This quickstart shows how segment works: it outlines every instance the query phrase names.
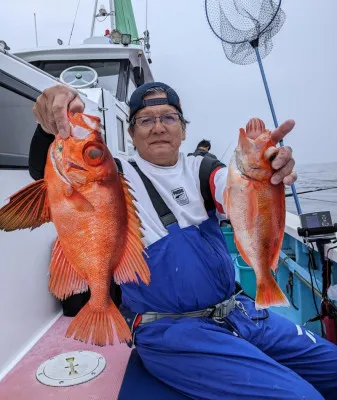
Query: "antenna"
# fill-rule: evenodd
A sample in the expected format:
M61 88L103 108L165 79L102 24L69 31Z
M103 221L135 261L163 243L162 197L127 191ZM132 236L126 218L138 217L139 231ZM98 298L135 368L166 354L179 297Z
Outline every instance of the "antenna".
M145 53L149 63L151 64L152 62L151 58L150 45L150 37L148 29L148 0L146 0L146 16L145 14L146 22L146 28L144 32L144 47Z
M78 0L77 8L75 14L72 27L71 32L69 38L68 45L70 45L71 38L72 36L75 23L79 7L80 3L81 0Z
M146 31L148 31L148 0L146 0L146 16L145 14L146 20Z
M37 48L38 46L38 41L37 28L36 17L36 13L34 13L34 18L35 30L36 46Z
M91 28L90 37L93 37L94 32L94 28L95 24L96 15L98 0L95 0L94 10L93 15Z

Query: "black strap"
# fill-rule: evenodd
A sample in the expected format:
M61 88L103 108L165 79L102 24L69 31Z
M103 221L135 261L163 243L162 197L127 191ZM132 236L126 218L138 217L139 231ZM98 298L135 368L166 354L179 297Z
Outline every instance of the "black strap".
M49 148L50 144L54 141L55 137L54 135L45 133L41 126L37 125L35 132L30 145L29 158L29 170L31 177L35 180L43 179L44 175L44 171L45 167Z
M123 173L123 168L120 160L116 158L114 158L114 160L116 164L118 172L121 174Z
M168 100L165 96L165 98L154 98L146 100L143 100L143 103L145 107L150 106L163 105L168 104Z
M215 158L211 157L206 154L203 159L200 166L199 173L200 188L202 196L204 200L204 204L206 211L214 210L215 206L212 194L210 188L209 179L211 174L216 168L221 167L226 167L222 162Z
M146 175L141 171L139 167L135 161L128 161L135 169L139 175L142 180L145 187L154 207L161 221L165 228L169 225L173 223L178 222L174 215L168 207L152 183Z

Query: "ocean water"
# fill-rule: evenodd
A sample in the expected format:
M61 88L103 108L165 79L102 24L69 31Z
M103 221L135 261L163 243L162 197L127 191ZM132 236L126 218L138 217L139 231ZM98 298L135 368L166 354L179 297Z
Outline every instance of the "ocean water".
M295 168L298 175L298 178L295 184L297 193L319 189L328 189L310 193L300 194L298 195L303 213L321 211L330 211L333 222L337 223L337 162L330 163L326 163L305 165L299 165ZM294 199L292 196L286 198L286 210L297 215L297 211ZM291 193L291 189L287 187L286 193Z

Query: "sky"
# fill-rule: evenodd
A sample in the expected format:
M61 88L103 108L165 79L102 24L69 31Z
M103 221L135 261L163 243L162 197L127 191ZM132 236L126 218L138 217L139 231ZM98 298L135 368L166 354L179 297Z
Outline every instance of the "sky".
M237 143L239 127L244 127L251 117L262 118L269 129L274 127L257 62L244 66L231 63L225 56L220 40L209 29L204 10L204 0L148 0L148 28L150 33L152 60L151 68L155 79L171 85L178 93L181 99L185 118L191 121L187 129L187 138L182 147L183 152L193 151L198 141L204 138L211 140L212 152L227 163ZM281 30L273 39L273 50L263 61L266 74L279 123L291 118L296 121L295 129L285 138L285 144L292 147L297 164L328 162L337 162L336 105L337 81L336 77L337 65L335 18L337 14L337 0L308 0L304 1L284 0L282 6L287 18ZM42 0L17 0L2 2L0 20L0 39L6 40L12 51L35 47L34 12L36 16L39 46L54 46L58 37L68 44L78 0L59 0L53 3ZM94 4L94 0L81 0L70 44L79 44L89 36ZM143 32L146 26L145 9L146 0L132 0L139 34ZM107 21L96 25L96 34L101 34L108 27ZM108 7L108 0L99 0L104 4Z

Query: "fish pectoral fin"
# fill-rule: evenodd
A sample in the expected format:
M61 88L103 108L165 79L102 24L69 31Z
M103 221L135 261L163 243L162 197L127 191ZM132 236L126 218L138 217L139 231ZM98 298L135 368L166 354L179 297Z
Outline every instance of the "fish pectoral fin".
M252 229L256 226L259 215L260 210L261 212L261 208L259 205L258 195L258 191L256 187L255 188L256 183L250 182L247 186L246 184L245 190L247 193L248 198L249 202L250 205L248 209L247 224L247 229Z
M225 208L226 217L230 219L230 200L229 202L230 196L230 187L226 187L223 194L223 200Z
M114 272L114 279L116 283L132 282L139 283L138 276L141 281L148 285L150 282L150 272L148 266L143 257L144 249L144 245L142 242L142 234L140 230L141 224L140 220L136 213L136 208L133 202L134 198L128 189L131 189L122 175L120 177L127 207L127 218L128 222L126 242L123 255L121 260Z
M88 285L85 279L84 279L72 268L70 264L67 260L63 252L59 238L57 238L55 242L53 247L50 265L49 270L50 268L49 291L56 297L61 300L63 300L75 293L82 293L88 290Z
M272 237L271 238L273 246L271 253L272 255L270 264L273 271L276 272L277 268L278 268L279 256L282 245L283 239L283 235L278 235L280 236Z
M72 187L72 186L68 185L65 189L64 191L64 195L65 195L68 201L77 211L82 212L90 212L94 211L94 207L82 194Z
M47 190L47 188L44 180L43 179L34 182L28 185L11 196L10 195L9 203L4 206L0 209L0 230L11 231L19 229L36 228L43 224L51 221Z
M243 247L238 239L237 234L236 236L234 231L234 241L240 254L242 258L247 264L247 265L252 266L252 263L250 259L244 250Z

